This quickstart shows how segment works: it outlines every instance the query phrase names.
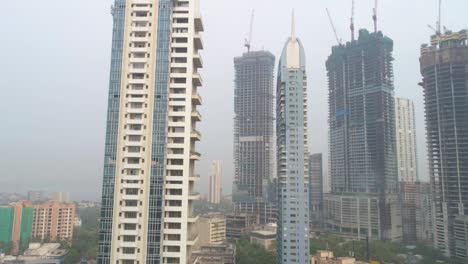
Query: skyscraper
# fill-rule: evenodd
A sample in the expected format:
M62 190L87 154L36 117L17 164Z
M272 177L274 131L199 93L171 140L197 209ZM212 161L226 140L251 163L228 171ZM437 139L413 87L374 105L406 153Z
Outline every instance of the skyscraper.
M414 104L411 100L403 98L396 98L395 103L396 136L397 149L398 174L400 182L413 183L419 180L418 169L417 155L416 126Z
M323 200L324 196L323 183L323 163L322 154L321 153L317 154L313 154L309 156L309 200L310 214L311 224L316 226L321 227L323 223Z
M330 164L332 183L332 194L327 195L325 205L328 228L334 231L362 238L368 236L374 239L382 239L397 240L401 239L401 211L398 194L399 188L396 156L394 87L393 80L393 41L380 32L370 33L362 28L359 32L359 38L343 45L334 46L326 64L329 84L329 110Z
M398 175L400 183L400 188L402 200L402 216L403 240L409 244L414 244L417 240L417 218L416 201L418 193L418 185L416 184L419 180L417 159L416 130L416 126L414 104L411 100L403 98L396 98L395 103L396 144L397 150Z
M209 202L218 204L221 202L222 190L222 166L221 161L217 160L214 160L212 164L211 172L209 180Z
M202 103L198 91L203 82L198 71L202 64L199 52L204 46L199 33L203 31L203 25L199 12L199 0L116 0L112 9L113 19L113 31L107 126L104 167L98 260L99 264L176 263L188 263L191 253L191 248L197 240L192 202L200 196L194 192L194 183L199 178L194 175L195 164L201 157L195 150L196 141L200 140L200 134L196 130L196 124L202 119L196 107Z
M274 92L274 76L275 58L269 51L250 51L234 59L235 71L235 102L234 109L235 113L234 124L234 151L235 177L233 185L233 201L237 211L257 214L260 223L266 222L269 217L266 212L271 212L273 199L267 189L275 176L274 163Z
M420 62L423 79L421 84L424 89L429 168L435 206L435 246L441 250L447 255L467 259L468 238L458 239L464 236L456 236L454 220L468 216L468 81L468 30L457 32L448 31L431 36L431 45L422 45ZM458 231L464 225L457 225Z
M278 186L278 227L277 248L278 264L305 264L310 262L309 255L309 240L308 165L307 111L307 86L306 61L304 49L300 41L296 36L293 16L291 37L287 40L282 53L279 65L276 95L277 100L276 111L277 164Z

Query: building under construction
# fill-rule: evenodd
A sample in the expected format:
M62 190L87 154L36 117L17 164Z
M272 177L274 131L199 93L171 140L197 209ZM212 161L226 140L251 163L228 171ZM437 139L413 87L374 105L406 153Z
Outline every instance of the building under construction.
M275 168L274 143L274 82L274 73L275 59L274 55L266 51L250 51L234 59L235 67L235 103L234 136L235 177L233 189L233 201L238 211L258 214L259 223L269 222L276 218L274 206L269 202L274 198L274 194L269 194L268 189L274 177Z
M399 191L396 152L393 68L393 41L379 32L370 33L366 30L360 30L358 39L334 47L326 63L329 83L329 130L330 164L332 188L332 194L328 195L325 202L325 214L327 228L335 232L363 238L368 236L375 239L400 240L402 235L401 224L401 208L398 195ZM345 200L350 200L356 209L352 211L348 210Z
M447 31L443 34L439 30L431 39L431 45L422 45L420 62L423 79L422 85L424 89L428 152L430 174L435 208L435 228L434 232L435 246L441 250L447 255L468 260L468 236L467 225L462 225L460 219L465 219L468 214L468 35L467 30L456 32Z

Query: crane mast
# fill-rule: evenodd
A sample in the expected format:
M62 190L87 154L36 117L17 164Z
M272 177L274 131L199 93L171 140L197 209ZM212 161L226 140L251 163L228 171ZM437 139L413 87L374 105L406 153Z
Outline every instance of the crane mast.
M251 49L252 37L253 28L254 18L254 10L252 10L250 24L249 34L247 39L245 39L245 43L244 45L247 49L247 50L249 53Z

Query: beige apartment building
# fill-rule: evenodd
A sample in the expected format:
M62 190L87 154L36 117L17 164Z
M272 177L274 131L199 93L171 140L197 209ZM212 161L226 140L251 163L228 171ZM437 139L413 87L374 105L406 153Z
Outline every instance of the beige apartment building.
M226 220L224 216L220 215L207 215L199 218L198 225L199 238L198 243L198 247L209 245L218 245L224 243L226 239Z

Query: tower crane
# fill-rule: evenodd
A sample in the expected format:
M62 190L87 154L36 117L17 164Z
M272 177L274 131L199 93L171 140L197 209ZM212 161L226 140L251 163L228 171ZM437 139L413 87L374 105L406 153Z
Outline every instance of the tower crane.
M248 39L246 37L244 46L246 47L248 52L250 52L251 48L252 38L253 27L254 19L254 10L252 10L250 23L250 27Z
M342 44L342 40L340 39L336 30L336 28L334 24L333 20L329 11L327 7L326 10L326 11L332 28L337 42L341 47Z

